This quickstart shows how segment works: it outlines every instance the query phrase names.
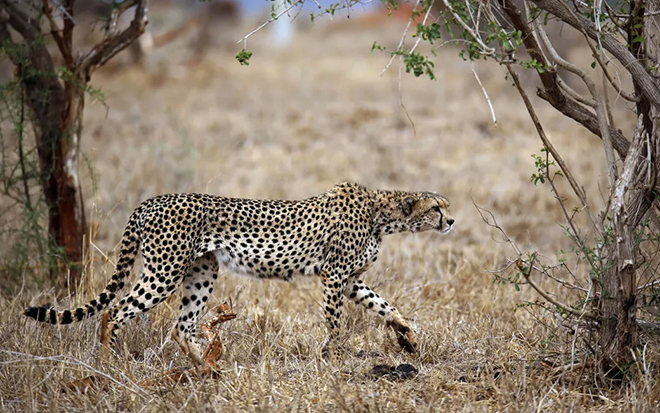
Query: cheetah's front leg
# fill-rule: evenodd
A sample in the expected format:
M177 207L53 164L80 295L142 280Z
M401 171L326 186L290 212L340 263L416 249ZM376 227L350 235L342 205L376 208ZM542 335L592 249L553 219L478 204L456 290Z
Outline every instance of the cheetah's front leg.
M417 345L417 341L409 325L403 318L396 308L392 306L357 277L365 271L360 271L352 276L348 281L344 289L344 294L356 303L362 305L368 309L377 313L385 319L387 326L393 329L396 335L399 345L408 352L412 353L416 352Z

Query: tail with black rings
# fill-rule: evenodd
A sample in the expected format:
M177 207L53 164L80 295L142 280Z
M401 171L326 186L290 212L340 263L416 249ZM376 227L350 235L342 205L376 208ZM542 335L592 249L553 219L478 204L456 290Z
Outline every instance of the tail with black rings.
M79 321L92 316L105 310L114 299L117 293L125 287L125 281L129 276L140 248L141 230L141 226L140 222L143 206L140 206L131 216L122 236L120 253L115 270L111 280L102 293L85 305L73 310L66 310L58 311L52 308L46 307L30 307L26 308L24 315L37 321L52 324L68 324Z

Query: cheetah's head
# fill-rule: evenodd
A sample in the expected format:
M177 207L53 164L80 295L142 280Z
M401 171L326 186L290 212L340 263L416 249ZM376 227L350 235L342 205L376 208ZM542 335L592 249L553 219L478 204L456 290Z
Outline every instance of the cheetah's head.
M449 211L449 202L444 196L429 192L399 192L397 196L390 201L384 211L381 211L383 218L387 217L385 227L385 232L388 233L405 231L416 232L431 230L437 230L444 234L451 231L455 221Z

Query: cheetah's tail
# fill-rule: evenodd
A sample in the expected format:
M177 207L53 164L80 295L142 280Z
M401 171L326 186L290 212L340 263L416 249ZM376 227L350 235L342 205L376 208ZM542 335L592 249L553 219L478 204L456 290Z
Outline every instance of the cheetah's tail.
M140 247L141 229L139 222L139 218L142 208L140 207L134 211L124 232L121 242L121 248L115 271L110 282L102 293L85 305L74 310L68 310L58 311L49 307L27 307L24 313L26 317L32 318L38 321L53 324L68 324L76 321L80 321L106 309L115 297L115 293L121 290L125 287L125 280L130 274Z

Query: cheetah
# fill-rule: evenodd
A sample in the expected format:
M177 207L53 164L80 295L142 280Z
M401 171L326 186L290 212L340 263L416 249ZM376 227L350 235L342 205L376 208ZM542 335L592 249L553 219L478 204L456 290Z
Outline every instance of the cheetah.
M106 289L82 308L60 311L46 307L27 307L25 316L51 324L67 324L84 319L107 309L120 290L124 289L138 253L142 253L143 271L131 291L106 311L107 322L101 332L101 344L110 349L116 340L117 330L127 321L152 308L180 289L182 297L179 317L170 336L195 363L203 364L196 332L197 320L204 310L222 265L231 272L265 279L272 278L289 281L298 276L319 276L322 284L325 321L328 331L324 352L335 361L339 361L340 349L338 343L344 299L349 299L380 315L395 333L400 347L411 353L416 352L417 342L410 327L398 311L363 282L361 278L376 260L383 236L394 233L436 230L445 234L451 231L454 221L449 211L449 200L435 193L369 189L358 184L346 182L336 185L321 195L301 200L263 200L230 198L203 194L171 194L154 197L142 203L131 215L124 231L115 271Z

